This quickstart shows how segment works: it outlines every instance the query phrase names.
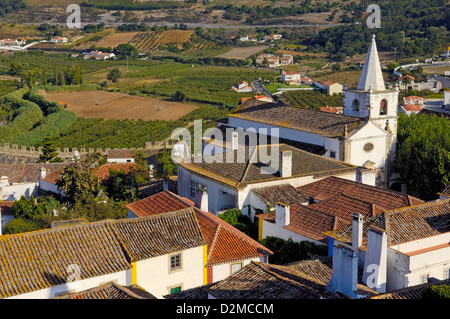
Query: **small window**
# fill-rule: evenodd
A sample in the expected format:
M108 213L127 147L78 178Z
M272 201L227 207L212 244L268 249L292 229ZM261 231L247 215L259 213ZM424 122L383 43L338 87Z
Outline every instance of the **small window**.
M330 158L336 158L336 152L334 151L330 151Z
M422 284L427 283L429 278L429 274L427 273L428 274L424 274L420 275L420 284Z
M181 291L181 286L175 286L177 287L173 287L169 289L170 293L170 294L175 293Z
M450 279L450 268L445 268L447 269L444 269L443 279L446 280L446 279Z
M386 115L387 113L387 106L388 104L386 100L385 99L381 101L380 106L380 115Z
M242 268L242 263L234 263L236 264L232 264L231 267L231 274L233 274L238 271Z
M181 269L181 254L179 253L180 254L171 255L170 258L170 271L173 271Z
M363 151L369 152L373 150L374 149L374 145L371 143L366 143L363 148L365 150Z
M352 105L352 109L355 111L359 111L360 107L360 104L358 100L356 99L354 99Z

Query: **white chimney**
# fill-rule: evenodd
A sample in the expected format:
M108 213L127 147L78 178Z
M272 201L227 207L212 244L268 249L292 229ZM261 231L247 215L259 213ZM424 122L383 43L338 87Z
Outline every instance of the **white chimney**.
M281 177L291 177L292 175L292 151L282 151L281 159L280 172Z
M372 226L368 232L368 238L366 254L363 273L363 282L370 288L380 293L386 293L387 267L387 236L385 231L380 228Z
M278 225L285 226L290 224L290 206L283 203L277 203L276 206L276 224Z
M238 132L234 131L233 130L231 137L231 150L238 150L239 144L238 136Z
M195 207L196 207L201 210L207 212L209 211L208 197L208 193L205 190L201 189L197 189L195 197Z
M46 177L47 171L44 167L41 167L39 171L39 181L40 181Z
M357 298L357 289L358 267L358 256L356 252L345 247L341 245L335 246L333 248L333 270L332 277L326 286L327 290L333 293L339 292L344 294L352 298Z
M359 247L362 245L363 227L363 215L359 213L354 213L352 216L352 249L356 252L357 252Z

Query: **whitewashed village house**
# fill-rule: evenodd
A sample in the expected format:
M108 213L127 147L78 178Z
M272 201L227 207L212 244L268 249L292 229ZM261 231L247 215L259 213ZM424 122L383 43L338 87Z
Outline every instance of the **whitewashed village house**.
M203 193L197 193L195 202L177 195L169 191L164 191L133 203L127 204L128 214L128 218L142 217L155 215L181 209L193 208L200 226L201 231L208 245L207 250L207 257L205 266L207 270L207 284L219 281L234 273L253 261L266 263L272 252L259 243L211 213L207 211L207 196Z
M205 268L207 245L192 207L183 210L147 217L116 220L109 220L55 228L21 234L0 236L0 264L2 271L0 278L0 297L16 299L46 299L69 293L73 293L96 287L106 283L113 282L125 286L139 286L158 298L174 292L203 285L207 279L207 272Z

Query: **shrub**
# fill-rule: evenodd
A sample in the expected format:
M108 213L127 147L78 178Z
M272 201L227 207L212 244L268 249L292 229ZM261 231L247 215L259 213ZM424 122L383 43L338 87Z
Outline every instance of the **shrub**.
M440 285L431 286L426 288L422 291L422 299L450 299L450 285L444 284Z

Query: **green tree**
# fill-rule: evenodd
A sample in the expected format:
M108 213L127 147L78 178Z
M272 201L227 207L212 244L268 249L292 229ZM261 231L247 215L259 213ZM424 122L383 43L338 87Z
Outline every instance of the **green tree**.
M407 116L400 112L398 120L397 149L395 160L395 169L400 174L402 182L407 185L408 193L413 194L425 200L431 200L437 198L437 193L450 183L450 120L444 116L440 117L433 115L415 115Z
M32 197L27 199L25 196L21 196L20 200L15 201L11 209L14 214L15 217L18 218L28 219L31 220L35 216L37 205L33 196Z
M100 154L93 153L89 153L84 160L80 160L79 158L75 158L73 162L68 164L62 171L60 178L56 181L56 185L64 192L69 202L74 203L78 201L87 202L91 199L94 194L98 193L100 186L100 179L97 174L98 167L98 163L100 159Z
M169 151L165 149L155 155L156 164L155 167L155 175L157 178L161 178L165 179L169 178L169 177L177 174L178 167L176 163L172 160L170 151Z
M58 153L56 152L56 148L54 145L54 141L52 137L51 137L49 133L47 133L43 141L42 154L40 154L39 159L36 161L39 163L54 163L63 162L63 161L59 156L58 158Z
M172 95L172 99L175 101L182 102L186 100L187 98L185 93L181 91L177 90L179 91L177 91Z
M119 80L122 74L121 73L119 69L116 68L112 70L107 74L107 80L108 80L114 83L118 83Z
M422 299L446 299L446 300L450 299L450 285L446 284L441 284L443 285L436 285L427 287L423 290L421 295Z
M15 234L29 232L39 230L40 228L36 223L30 220L22 218L15 218L8 223L6 224L4 234Z
M137 49L133 46L129 44L125 43L121 43L123 44L119 44L114 50L114 54L120 59L125 59L127 58L134 59L138 57L138 53Z
M17 62L13 61L8 64L7 73L10 75L15 76L13 75L18 75L22 72L24 68L23 65Z

